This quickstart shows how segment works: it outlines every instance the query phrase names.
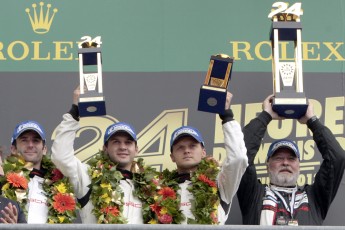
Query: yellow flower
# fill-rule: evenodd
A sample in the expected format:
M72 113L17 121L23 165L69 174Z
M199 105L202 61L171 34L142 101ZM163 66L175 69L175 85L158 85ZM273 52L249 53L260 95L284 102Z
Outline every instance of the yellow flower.
M99 185L103 188L107 188L110 192L111 190L111 184L109 183L102 183Z
M48 222L50 224L54 224L55 222L51 219L49 219Z
M11 184L7 183L3 186L2 187L2 191L6 191L10 186L10 185Z
M212 187L212 192L213 194L217 194L218 190L217 187Z
M160 210L160 214L163 215L167 213L168 211L166 207L164 207Z
M67 190L65 184L64 183L60 183L57 187L56 185L56 190L57 188L58 192L65 194L63 193L66 193Z
M111 198L109 197L104 200L108 205L111 201Z
M65 218L64 216L58 216L59 222L62 223L64 222Z
M26 163L24 159L25 158L19 157L18 158L18 162L24 165Z
M154 197L155 202L156 201L158 200L158 196L156 194Z
M157 221L155 219L151 219L148 223L149 224L157 224Z
M100 197L104 199L102 200L107 204L109 204L111 200L111 198L107 195L109 194L105 193Z
M102 174L99 170L94 170L93 174L92 175L92 179L100 177Z

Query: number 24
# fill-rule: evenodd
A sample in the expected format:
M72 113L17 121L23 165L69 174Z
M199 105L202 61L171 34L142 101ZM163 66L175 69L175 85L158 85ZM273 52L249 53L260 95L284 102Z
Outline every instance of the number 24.
M274 9L268 16L268 18L271 18L276 15L280 13L292 14L297 16L298 17L301 15L303 15L303 11L301 8L301 3L296 3L292 5L292 6L288 8L288 5L290 4L283 2L275 2L272 6L272 7L276 7L278 9Z

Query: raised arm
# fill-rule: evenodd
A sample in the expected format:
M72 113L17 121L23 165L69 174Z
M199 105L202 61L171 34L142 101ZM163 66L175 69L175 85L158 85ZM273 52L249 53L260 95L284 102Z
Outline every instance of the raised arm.
M233 119L233 114L230 108L230 104L232 97L232 95L229 91L227 95L226 106L226 110L224 114L220 116L222 120L224 138L224 142L226 151L226 157L222 164L221 170L218 176L218 186L220 194L221 199L228 204L231 204L233 198L236 193L243 174L245 171L248 164L248 161L246 153L246 149L241 128L238 122Z
M258 198L257 194L259 194L263 188L257 177L256 169L254 164L254 160L257 153L261 145L262 140L266 132L268 125L272 119L282 119L272 109L271 102L273 98L273 95L269 95L263 102L262 107L263 111L255 118L250 121L243 129L244 141L246 146L249 166L247 168L242 178L237 194L241 210L243 216L246 216L248 211L253 209L257 209L257 202L256 202Z
M318 204L319 209L318 210L324 220L331 204L337 193L340 183L341 183L345 167L345 152L338 142L333 134L330 129L323 125L318 118L314 115L313 106L310 102L305 116L298 121L303 124L307 124L308 128L313 132L313 138L316 144L318 149L322 156L323 160L318 172L315 177L315 180L313 185L307 188L315 198L315 200Z
M74 149L73 147L76 136L76 133L79 128L79 114L77 105L78 101L79 93L79 87L74 91L73 100L73 104L71 110L67 113L63 115L63 121L59 125L56 130L56 136L52 146L52 160L57 167L65 176L69 177L74 187L77 198L81 198L87 193L89 189L87 186L91 183L87 170L87 166L74 156Z

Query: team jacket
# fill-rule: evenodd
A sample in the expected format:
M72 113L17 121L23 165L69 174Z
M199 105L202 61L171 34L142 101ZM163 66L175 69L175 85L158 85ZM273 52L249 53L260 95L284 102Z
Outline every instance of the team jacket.
M239 184L248 164L248 159L246 155L246 149L241 128L238 122L234 120L231 110L227 110L223 116L220 116L223 121L223 126L224 142L226 151L226 155L219 173L217 177L217 184L221 203L218 207L218 219L220 225L224 225L227 220L233 198L238 188ZM181 209L184 215L187 217L185 221L181 224L186 224L188 218L195 219L191 211L191 200L193 199L193 195L188 190L188 188L192 182L186 179L184 182L179 184L180 189L178 192L181 197Z
M323 161L315 177L314 183L310 185L306 185L302 188L298 188L298 193L301 198L299 203L295 202L295 219L297 219L299 225L321 225L326 217L329 208L336 194L344 172L345 164L345 153L329 129L317 119L312 122L307 122L308 128L312 131L314 140L322 156ZM261 184L258 180L254 163L254 159L259 149L269 123L272 119L270 115L264 111L256 118L251 121L243 130L245 143L246 143L249 165L245 173L242 178L237 194L244 224L249 225L259 225L261 212L263 207L263 198L265 195L265 188L270 185ZM287 210L279 210L283 212Z
M44 180L43 175L44 177L44 171L40 170L33 169L30 173L30 180L28 184L28 201L26 206L27 214L27 223L32 224L42 224L47 222L48 214L48 210L47 199L43 190L42 183L43 185Z
M78 121L74 119L70 113L68 113L63 115L63 120L56 129L56 137L52 146L52 160L57 167L65 176L69 177L70 181L74 187L75 194L81 204L82 208L80 212L82 223L97 223L96 217L91 213L94 207L89 197L89 189L88 187L91 183L91 179L88 173L88 165L83 163L77 158L74 155L74 150L73 146L77 131L80 127ZM120 181L120 186L124 194L123 200L125 205L124 207L123 214L127 219L129 224L143 224L142 213L142 204L140 200L133 196L134 185L131 179L124 179Z

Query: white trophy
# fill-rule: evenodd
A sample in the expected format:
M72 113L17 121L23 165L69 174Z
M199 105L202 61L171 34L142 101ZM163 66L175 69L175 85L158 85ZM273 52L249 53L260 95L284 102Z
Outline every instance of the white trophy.
M84 36L78 46L79 67L80 83L80 96L78 105L79 109L79 113L80 117L95 116L99 116L106 115L106 109L105 102L103 94L102 77L102 61L100 43L101 45L101 38L102 37L98 36L94 39L88 36Z
M299 118L304 115L308 106L308 102L303 91L303 78L302 59L301 36L302 24L301 26L300 17L303 13L301 7L301 3L296 3L289 7L288 3L282 2L277 2L272 5L273 9L268 16L272 21L272 25L270 33L270 37L272 49L272 66L274 95L275 95L272 105L273 110L285 118ZM279 41L293 41L294 45L294 62L280 62L279 45Z

